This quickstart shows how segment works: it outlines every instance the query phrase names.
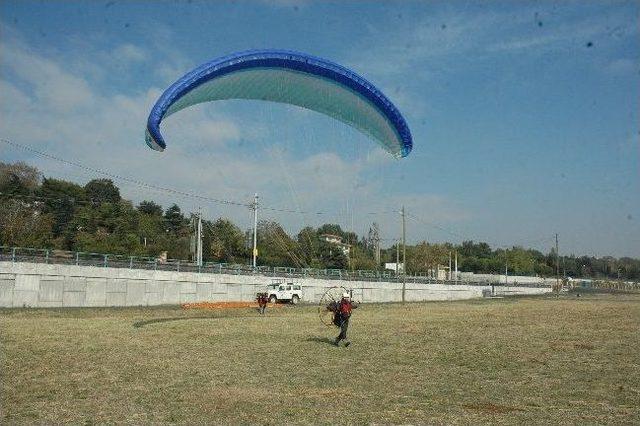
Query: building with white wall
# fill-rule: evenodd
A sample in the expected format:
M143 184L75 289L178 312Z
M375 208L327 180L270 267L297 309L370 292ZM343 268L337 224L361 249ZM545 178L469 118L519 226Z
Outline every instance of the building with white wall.
M323 234L318 237L322 240L339 247L342 251L344 255L348 257L350 252L350 245L342 241L342 237L332 234Z

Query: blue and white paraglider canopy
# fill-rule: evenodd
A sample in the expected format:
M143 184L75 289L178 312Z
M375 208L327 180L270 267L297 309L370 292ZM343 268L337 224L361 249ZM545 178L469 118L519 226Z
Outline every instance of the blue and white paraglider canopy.
M153 107L148 118L145 138L147 145L162 152L167 146L160 132L160 124L165 117L190 106L205 102L229 99L262 100L290 104L322 113L351 126L374 139L386 150L396 157L406 157L412 149L412 137L405 119L389 99L372 84L354 72L342 66L323 59L297 52L280 50L257 50L237 53L217 59L197 67L171 85L161 96Z

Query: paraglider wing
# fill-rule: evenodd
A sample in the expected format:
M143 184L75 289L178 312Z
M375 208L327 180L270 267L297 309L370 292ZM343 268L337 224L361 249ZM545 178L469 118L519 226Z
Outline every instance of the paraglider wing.
M237 53L211 61L196 68L178 80L164 92L153 107L148 118L145 138L147 145L156 150L164 151L166 144L160 132L160 124L164 118L187 107L204 102L229 99L241 99L260 100L290 104L316 111L352 126L376 141L386 150L396 157L406 157L412 149L412 138L405 120L395 106L376 87L360 76L344 67L326 60L296 52L277 50L262 50Z

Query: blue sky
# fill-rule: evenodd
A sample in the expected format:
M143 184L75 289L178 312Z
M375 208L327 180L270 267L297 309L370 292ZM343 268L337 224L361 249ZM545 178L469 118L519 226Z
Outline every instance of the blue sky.
M6 0L0 3L0 137L97 169L209 197L245 201L258 191L266 206L324 214L264 211L264 217L281 221L291 233L306 225L335 222L362 235L374 220L380 224L384 238L396 238L400 227L397 210L403 203L412 216L407 223L410 242L484 240L495 246L522 245L548 251L558 231L562 253L640 256L640 95L640 5L636 2L325 2L300 1L170 2L38 2ZM299 50L343 64L375 83L403 112L414 136L414 150L406 159L395 161L358 132L323 116L293 107L255 102L231 101L194 107L173 116L163 125L169 148L162 154L149 150L142 140L147 113L164 88L195 66L236 50L278 48ZM208 217L228 216L245 228L250 223L249 210L156 192L119 181L124 196L137 201L153 198L166 206L173 201L193 212L200 204ZM38 166L45 174L83 183L98 175L0 143L0 158L4 161L24 160Z

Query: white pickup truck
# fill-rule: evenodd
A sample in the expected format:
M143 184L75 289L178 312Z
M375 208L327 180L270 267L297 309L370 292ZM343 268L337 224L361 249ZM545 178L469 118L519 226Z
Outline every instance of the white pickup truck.
M267 286L267 292L270 303L283 302L289 302L296 305L302 298L302 287L300 284L289 281L288 282L283 279L274 279L271 284Z

